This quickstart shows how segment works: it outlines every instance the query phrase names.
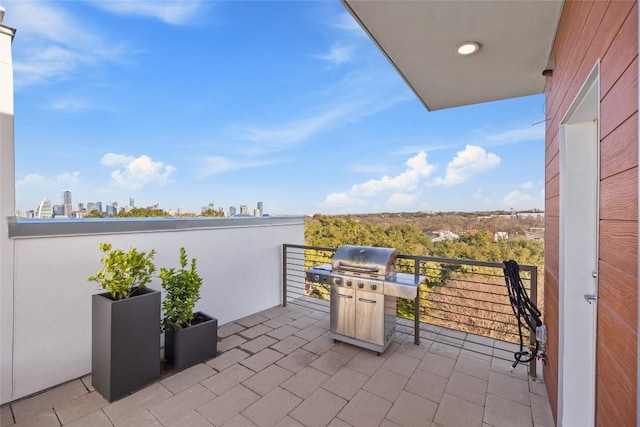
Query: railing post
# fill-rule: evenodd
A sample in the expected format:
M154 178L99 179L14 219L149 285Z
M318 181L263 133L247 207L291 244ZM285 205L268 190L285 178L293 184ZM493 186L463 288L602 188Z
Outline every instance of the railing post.
M414 300L414 344L419 346L420 342L420 294L419 283L418 285L417 294ZM414 279L417 283L419 280L419 259L414 259Z
M282 277L283 277L282 281L283 285L282 296L282 306L286 308L287 302L287 245L283 243L282 256Z
M530 298L533 303L538 307L537 288L537 267L533 266L530 271ZM529 367L530 375L533 379L537 377L537 355L532 355L531 361L529 363ZM530 335L529 339L531 352L535 350L536 342L536 330L530 330Z

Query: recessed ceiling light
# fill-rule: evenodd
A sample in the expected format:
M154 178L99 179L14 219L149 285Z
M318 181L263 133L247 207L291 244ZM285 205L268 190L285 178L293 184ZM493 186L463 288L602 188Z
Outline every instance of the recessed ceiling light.
M480 45L476 42L464 42L458 46L456 50L458 54L464 56L468 56L474 54L480 49Z

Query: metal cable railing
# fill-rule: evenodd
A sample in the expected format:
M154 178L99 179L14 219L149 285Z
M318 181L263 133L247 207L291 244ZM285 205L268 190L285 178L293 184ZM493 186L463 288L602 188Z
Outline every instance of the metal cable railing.
M428 325L514 343L519 341L517 321L513 314L504 278L503 263L493 262L400 254L397 260L397 272L426 276L426 280L420 285L417 300L397 299L397 317L413 321L415 342L419 342L421 332ZM283 306L291 302L328 313L330 294L328 287L305 281L305 271L313 266L330 263L336 248L284 244L283 249ZM537 278L537 266L519 265L522 280L531 300L538 305ZM535 359L530 365L530 374L535 377ZM530 337L530 347L535 343L535 331Z

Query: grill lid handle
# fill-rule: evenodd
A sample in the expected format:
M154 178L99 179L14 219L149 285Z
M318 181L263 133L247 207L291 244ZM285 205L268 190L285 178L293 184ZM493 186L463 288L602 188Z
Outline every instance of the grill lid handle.
M339 268L346 271L349 271L365 273L377 273L380 269L376 267L364 267L352 265L340 261L338 264Z

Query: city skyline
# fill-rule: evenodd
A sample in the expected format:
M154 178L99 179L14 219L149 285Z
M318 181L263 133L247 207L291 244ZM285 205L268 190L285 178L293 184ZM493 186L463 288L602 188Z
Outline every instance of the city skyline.
M28 209L16 210L16 216L24 218L42 218L40 212L44 210L46 217L58 217L69 218L88 214L95 209L104 214L110 216L122 211L127 211L136 208L159 209L165 212L171 212L178 215L198 215L208 210L213 210L224 213L227 216L237 216L237 211L236 206L240 207L240 215L249 215L248 205L244 204L226 206L216 206L214 202L208 202L207 206L202 206L199 211L190 211L183 207L173 208L156 205L142 206L136 206L134 197L129 195L129 203L126 205L122 205L117 201L105 203L101 201L77 201L69 206L67 202L71 200L72 196L72 191L68 190L62 190L61 203L54 203L54 200L45 196L38 202L36 207L32 209ZM261 216L266 213L263 210L264 203L261 200L255 203L256 208L253 211L253 216Z
M238 200L269 199L270 215L327 214L405 211L467 211L544 208L544 97L537 95L428 113L393 67L338 1L278 2L71 2L53 1L31 2L5 0L5 24L18 29L14 42L16 197L17 210L33 209L44 195L59 194L60 189L71 189L75 200L127 200L133 191L140 206L158 205L196 212L208 195L215 194L221 206L231 206Z

